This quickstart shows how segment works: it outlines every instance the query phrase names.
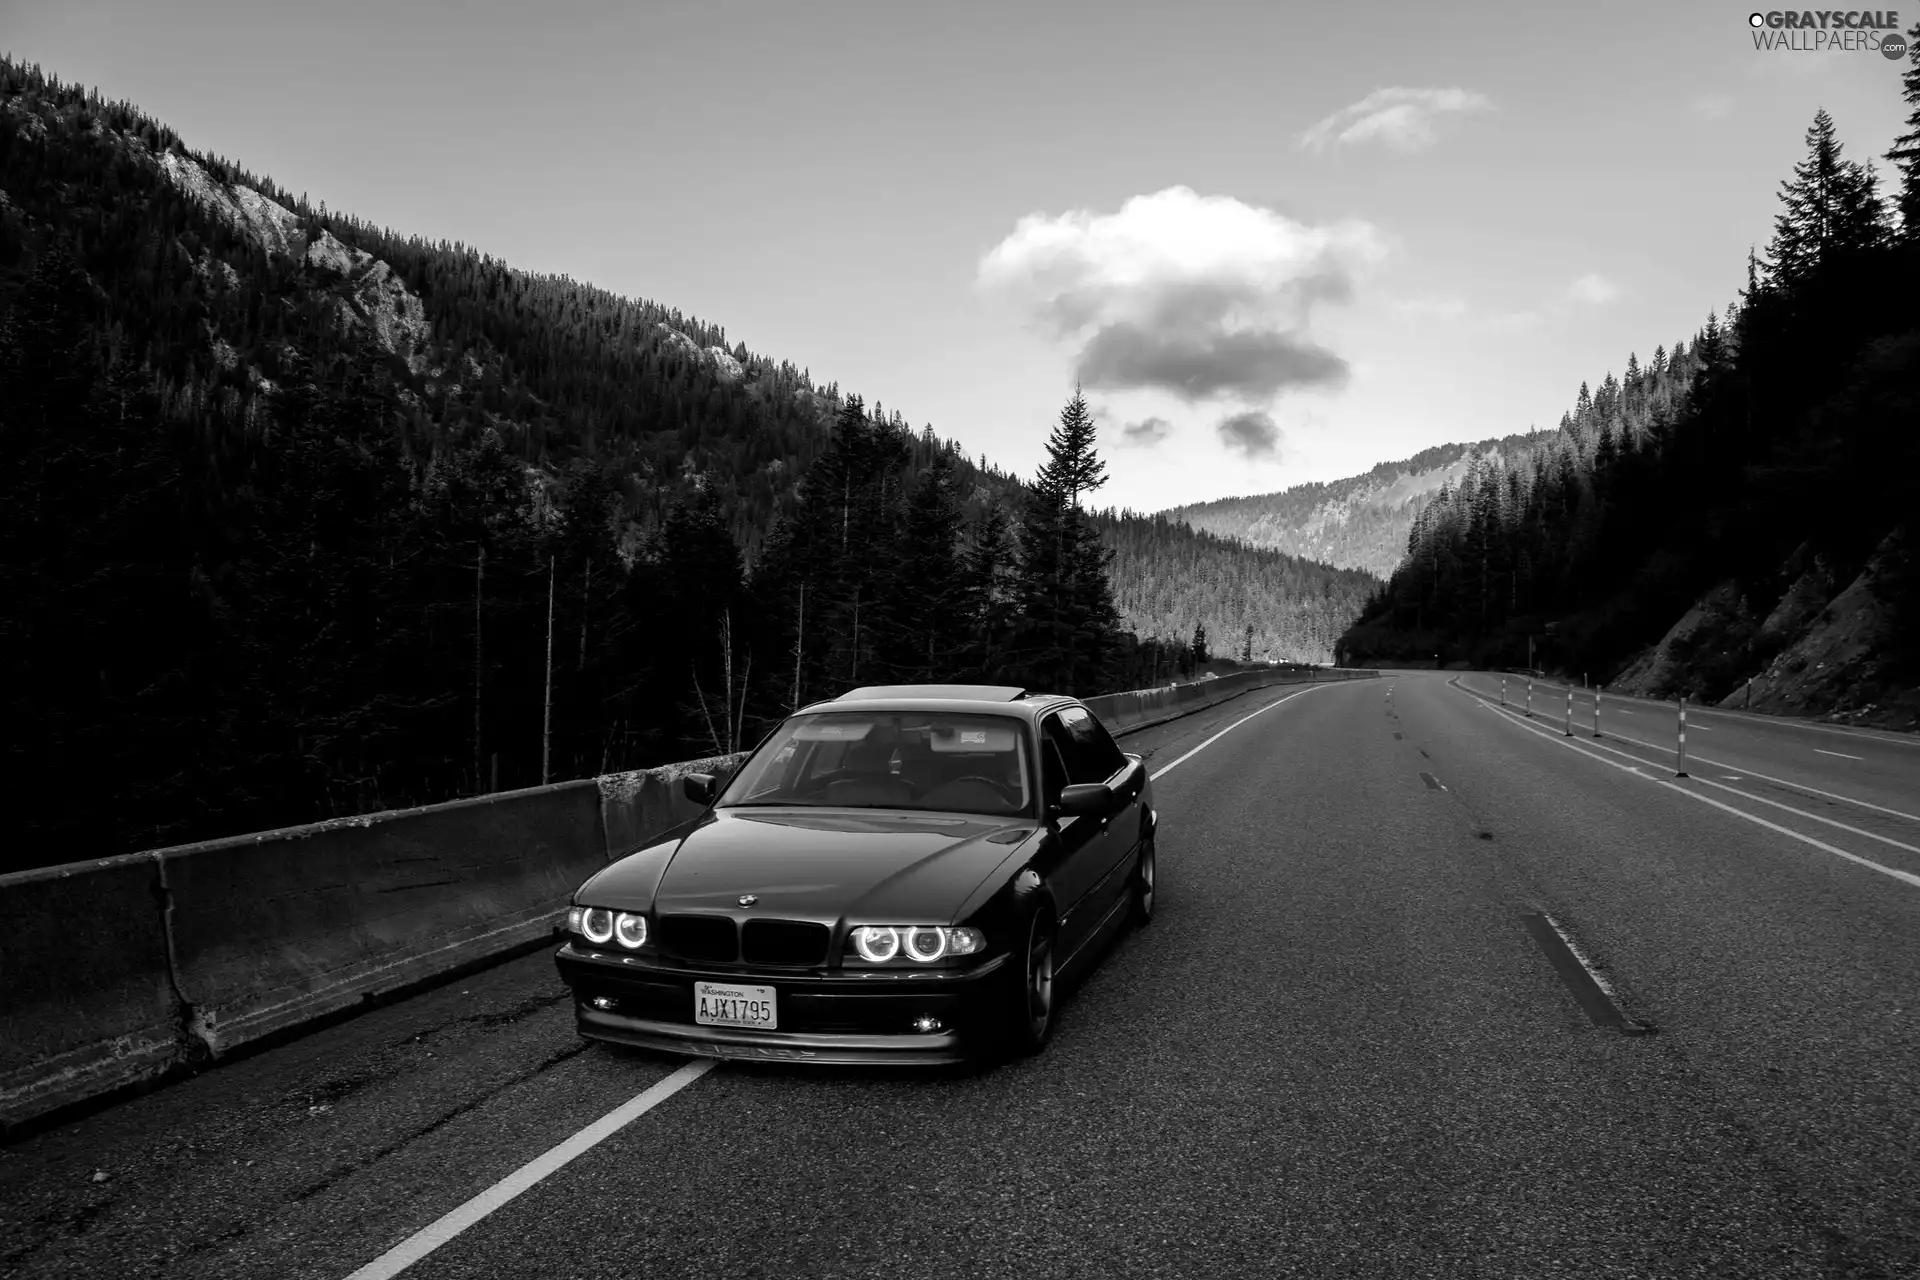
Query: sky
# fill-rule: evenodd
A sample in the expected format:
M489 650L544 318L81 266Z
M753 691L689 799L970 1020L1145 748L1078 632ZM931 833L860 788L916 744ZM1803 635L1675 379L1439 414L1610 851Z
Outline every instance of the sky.
M1326 4L781 0L492 3L488 0L0 0L0 49L137 106L207 151L360 218L667 305L957 442L970 456L1030 476L1076 384L1096 411L1109 480L1093 502L1143 511L1352 475L1431 446L1553 427L1586 382L1688 335L1739 295L1749 244L1763 249L1816 108L1832 113L1848 158L1878 160L1901 128L1900 62L1869 48L1757 51L1745 4Z

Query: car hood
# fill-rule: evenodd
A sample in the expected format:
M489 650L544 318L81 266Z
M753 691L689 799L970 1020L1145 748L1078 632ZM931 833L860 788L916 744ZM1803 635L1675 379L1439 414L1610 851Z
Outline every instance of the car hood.
M1016 851L1014 847L1035 828L1032 820L950 815L806 810L808 809L716 809L680 842L654 884L651 904L656 912L715 911L741 915L740 895L756 895L751 915L835 921L854 916L877 920L950 919L977 886ZM595 878L603 889L618 890L620 863ZM646 867L635 866L635 875L646 876Z

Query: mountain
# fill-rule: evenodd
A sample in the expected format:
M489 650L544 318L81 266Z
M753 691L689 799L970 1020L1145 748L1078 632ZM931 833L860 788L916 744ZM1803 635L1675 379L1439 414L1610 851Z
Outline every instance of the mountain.
M1331 569L1324 564L1271 549L1252 549L1233 539L1194 529L1166 515L1096 513L1095 524L1114 556L1112 567L1116 604L1126 625L1138 635L1182 639L1203 627L1213 650L1229 657L1268 661L1326 663L1339 636L1383 580L1359 569Z
M1624 375L1582 390L1559 430L1525 465L1478 462L1419 511L1402 560L1339 645L1353 662L1451 661L1475 665L1517 665L1528 658L1573 675L1588 673L1623 690L1908 728L1920 727L1920 579L1911 552L1920 479L1920 331L1911 304L1920 291L1920 85L1920 51L1903 83L1910 111L1898 203L1914 217L1894 219L1870 165L1845 159L1832 119L1820 110L1806 136L1807 155L1782 188L1775 235L1763 260L1750 251L1742 299L1644 367L1630 354Z
M1168 509L1159 514L1218 536L1344 568L1360 569L1384 579L1404 557L1408 536L1418 512L1444 485L1458 485L1473 460L1499 460L1506 466L1522 466L1552 433L1535 432L1471 444L1448 444L1432 447L1404 460L1379 464L1364 474L1334 481L1300 484L1272 494L1232 497Z
M1340 616L1353 616L1377 582L1128 513L1064 512L1057 488L979 465L928 428L727 338L720 326L568 279L524 273L478 250L367 225L186 145L137 109L0 59L0 595L0 661L22 677L1 690L0 788L16 834L0 869L100 856L682 759L748 740L797 701L861 682L948 670L1098 693L1196 668L1187 642L1202 619L1221 653L1254 652L1325 660Z

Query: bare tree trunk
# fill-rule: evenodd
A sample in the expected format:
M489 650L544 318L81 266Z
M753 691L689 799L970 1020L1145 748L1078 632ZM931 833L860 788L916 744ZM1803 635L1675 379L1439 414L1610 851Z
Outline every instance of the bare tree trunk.
M699 684L697 670L697 661L690 663L696 695L711 738L714 744L714 755L723 754L720 736L714 725L709 705Z
M553 652L557 563L550 552L550 581L545 682L545 702L543 716L543 734L541 783L544 787L550 780L552 691L553 687Z
M736 752L744 749L744 713L747 691L750 684L751 664L751 650L746 656L741 687L741 691L735 723L734 738Z
M473 746L475 767L476 789L484 788L485 781L482 740L483 653L482 602L485 556L485 548L483 543L478 550L476 565L475 621L474 642L475 651L474 668L474 715Z
M576 670L583 671L587 645L588 623L588 612L590 605L591 575L591 555L586 557L583 579L583 593L579 653Z
M731 754L735 749L732 727L734 690L731 639L730 610L723 610L721 625L723 666L725 686L725 700L723 704L723 724L726 729L726 739L725 752Z
M804 633L804 609L806 586L804 580L800 586L798 614L794 652L794 674L792 710L798 711L800 705L802 664Z
M860 653L859 622L860 588L856 585L853 602L854 607L853 616L853 639L850 680L857 685L857 672Z

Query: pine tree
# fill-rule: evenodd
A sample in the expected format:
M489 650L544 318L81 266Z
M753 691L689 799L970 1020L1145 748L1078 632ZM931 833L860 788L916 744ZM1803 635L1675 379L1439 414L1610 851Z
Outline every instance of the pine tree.
M1844 160L1831 116L1822 107L1807 132L1808 157L1796 166L1794 180L1782 183L1781 197L1784 208L1777 216L1775 236L1769 247L1767 265L1771 278L1787 286L1801 284L1838 256L1873 247L1884 236L1884 205L1876 191L1877 179L1868 167Z
M1910 241L1920 240L1920 23L1907 32L1909 65L1903 74L1902 95L1908 107L1904 130L1885 157L1893 162L1900 176L1900 187L1896 199L1903 239Z
M1096 427L1080 389L1076 387L1075 394L1062 411L1059 422L1047 441L1048 460L1043 471L1043 482L1059 490L1069 506L1078 507L1081 496L1103 487L1106 481L1105 463L1095 452Z

